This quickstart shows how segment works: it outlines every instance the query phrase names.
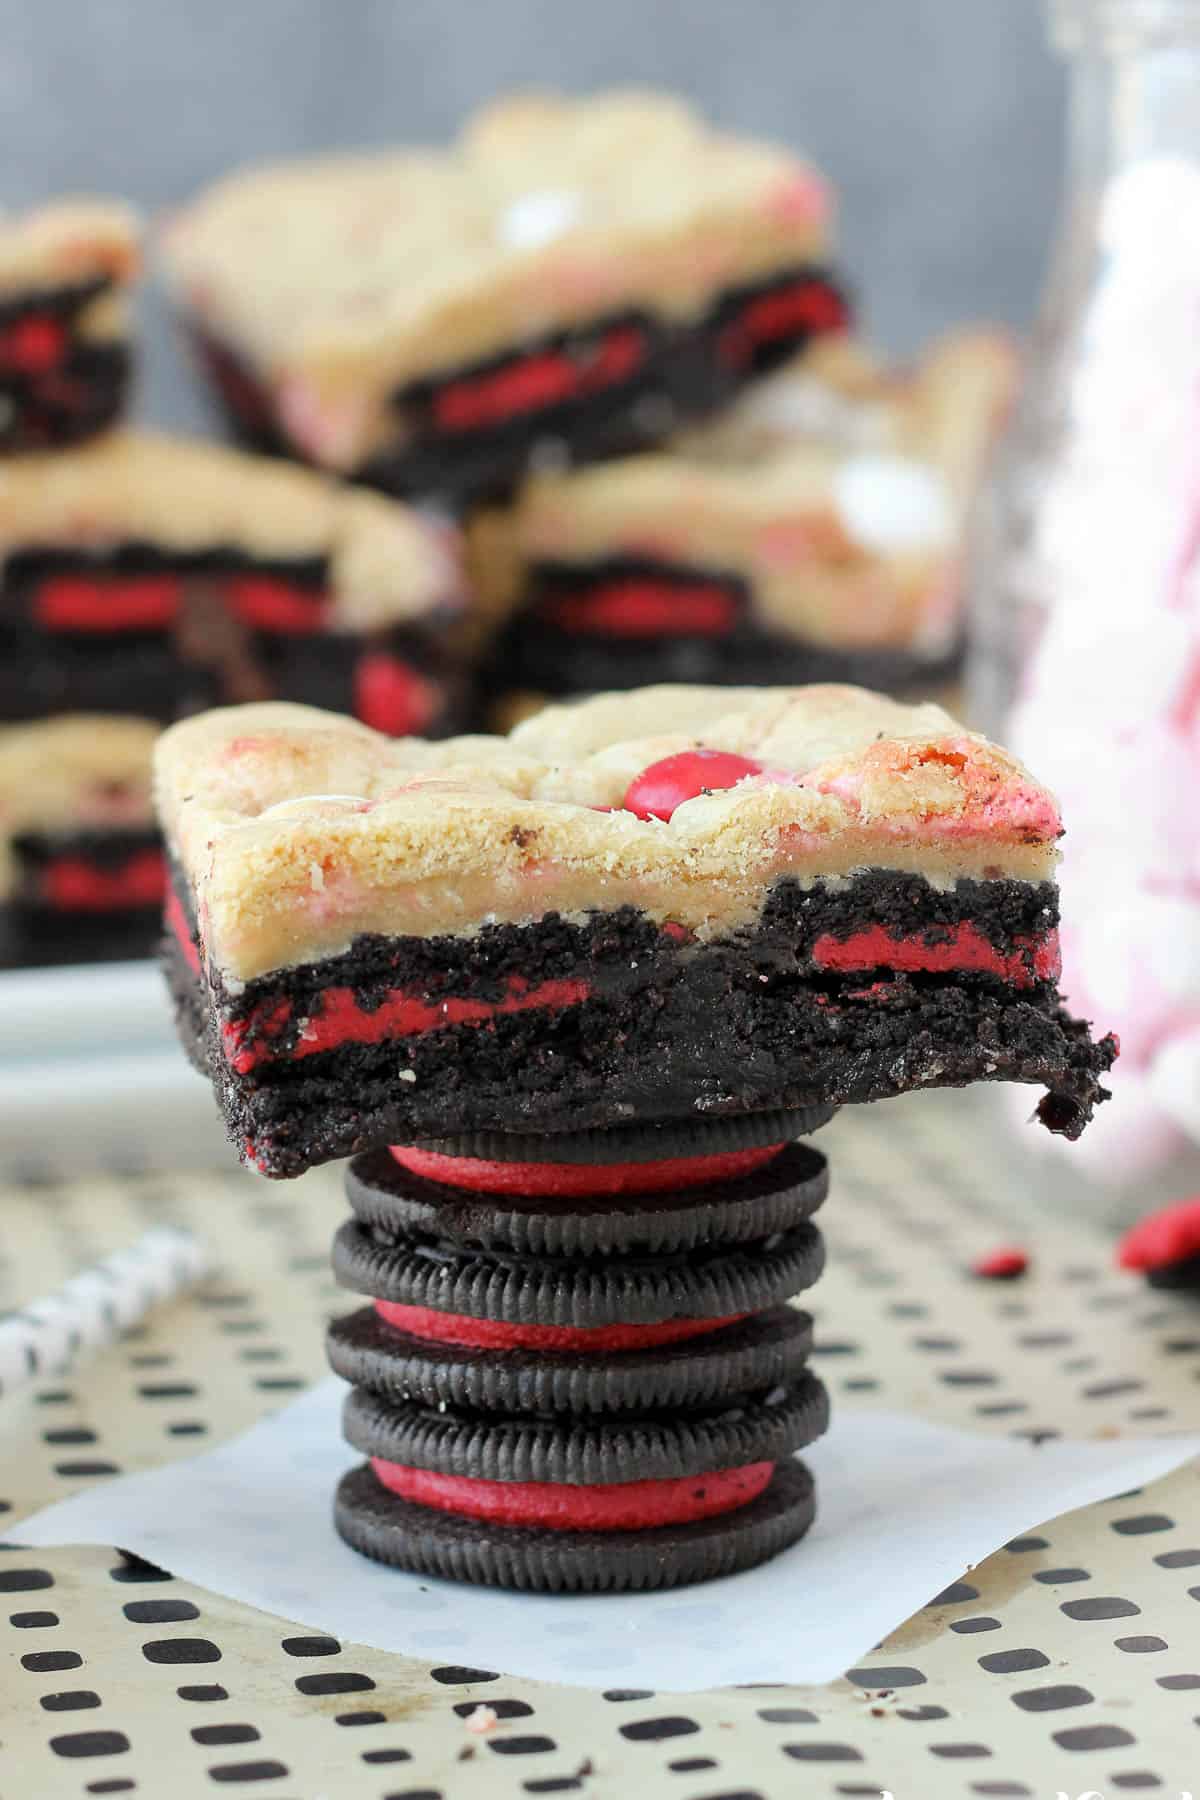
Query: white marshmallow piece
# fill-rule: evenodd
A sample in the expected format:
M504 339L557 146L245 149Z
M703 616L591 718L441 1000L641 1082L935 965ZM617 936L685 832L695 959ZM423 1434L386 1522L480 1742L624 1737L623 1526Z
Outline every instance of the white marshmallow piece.
M835 502L847 534L869 551L881 554L898 554L944 548L953 540L953 512L947 488L934 471L912 459L879 451L852 456L836 471L833 482Z
M579 220L583 211L582 198L577 192L564 189L545 189L527 193L516 200L501 214L497 222L497 235L507 247L520 250L539 249L571 229Z

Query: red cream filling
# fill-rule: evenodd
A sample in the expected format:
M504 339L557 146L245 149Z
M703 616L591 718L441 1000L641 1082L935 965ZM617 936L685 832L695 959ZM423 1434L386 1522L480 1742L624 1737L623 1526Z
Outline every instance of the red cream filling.
M721 584L712 582L674 583L646 578L629 578L596 585L587 592L555 599L544 604L541 615L550 623L567 632L635 638L672 635L725 636L734 628L738 608L735 597Z
M650 1161L587 1165L546 1162L502 1162L464 1156L450 1156L411 1146L390 1146L390 1154L397 1163L425 1180L482 1192L526 1196L587 1197L672 1191L740 1177L772 1161L785 1146L777 1144L712 1154Z
M180 899L173 885L168 884L164 909L164 925L174 935L185 961L193 974L199 979L201 972L200 957Z
M442 1474L372 1457L371 1465L379 1481L400 1498L443 1511L504 1524L527 1525L556 1530L639 1530L703 1519L744 1506L764 1492L776 1470L773 1462L759 1462L701 1475L600 1485L573 1485L543 1482L500 1482Z
M871 926L844 939L826 933L817 939L810 952L815 968L843 973L882 967L899 972L984 972L994 974L1018 987L1030 987L1037 981L1056 981L1061 973L1058 933L1055 929L1036 939L1015 940L1013 949L1006 953L998 949L969 921L952 926L940 941L929 943L919 936L898 936L882 926Z
M185 579L177 575L122 575L99 572L90 576L64 575L47 578L36 593L33 610L35 622L48 631L110 632L167 631L175 623ZM324 592L308 590L273 577L245 573L219 582L230 611L250 628L280 635L312 635L326 628L329 597Z
M153 907L161 903L166 885L165 861L160 850L147 848L136 852L118 867L104 867L77 856L61 856L50 861L41 872L40 891L43 904L53 909L68 912L101 913Z
M438 429L450 432L492 427L512 417L557 406L627 380L645 359L645 334L635 326L620 326L606 332L591 352L552 350L536 353L479 376L449 382L435 392L432 399L433 421Z
M29 315L15 321L0 333L0 367L33 375L45 374L57 366L64 356L68 340L68 331L60 320L46 315Z
M303 588L274 577L254 574L238 574L230 577L224 586L230 609L250 628L282 635L307 635L316 633L325 628L329 597L322 591Z
M349 1041L359 1045L418 1035L456 1025L486 1025L498 1016L534 1009L560 1010L586 1001L591 991L589 983L578 980L549 980L532 987L515 975L509 981L507 994L497 1002L452 997L436 1002L390 989L378 1005L370 1009L361 1006L355 990L345 986L329 987L319 996L320 1011L301 1019L297 1041L291 1050L280 1049L277 1042L293 1022L294 1004L286 997L253 1010L247 1018L222 1025L222 1039L226 1059L237 1073L245 1074L261 1063L280 1056L296 1059L339 1047Z
M725 361L738 365L744 363L756 349L791 337L845 329L850 319L845 302L835 290L819 278L808 277L750 299L735 318L720 334L719 352Z
M92 576L65 575L48 578L41 585L34 599L34 622L47 631L115 632L165 630L174 622L183 585L177 576L124 576L99 574Z
M739 1313L713 1318L672 1319L642 1324L615 1323L596 1327L576 1327L502 1322L376 1299L374 1309L387 1324L412 1336L477 1349L528 1349L592 1353L632 1350L683 1341L719 1330L747 1316Z

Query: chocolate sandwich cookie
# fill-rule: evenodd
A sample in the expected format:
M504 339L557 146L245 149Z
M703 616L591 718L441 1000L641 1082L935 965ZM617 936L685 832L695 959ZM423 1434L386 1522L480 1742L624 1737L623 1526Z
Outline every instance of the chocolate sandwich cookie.
M812 1317L793 1306L777 1305L748 1317L671 1337L657 1334L655 1327L620 1326L588 1332L533 1328L527 1337L516 1327L492 1337L483 1321L458 1320L469 1340L472 1326L480 1329L480 1342L433 1338L392 1325L371 1306L331 1322L325 1342L330 1365L344 1380L394 1402L411 1401L498 1413L604 1414L705 1405L734 1392L763 1391L801 1378L812 1344ZM602 1340L589 1349L585 1338Z
M347 1438L370 1459L342 1480L334 1518L341 1536L366 1554L404 1567L483 1583L553 1591L611 1591L669 1586L752 1566L802 1536L815 1512L811 1480L792 1455L825 1431L829 1413L825 1391L817 1378L805 1372L794 1384L734 1397L715 1407L613 1420L481 1417L468 1411L388 1404L362 1391L350 1394L344 1415Z
M712 1320L727 1321L778 1303L815 1283L824 1265L824 1244L814 1225L804 1222L768 1237L742 1243L647 1256L612 1258L525 1257L497 1249L475 1249L451 1240L391 1234L351 1219L338 1230L333 1247L333 1271L342 1285L373 1298L382 1317L419 1335L499 1347L494 1327L519 1328L530 1347L573 1347L574 1333L610 1328L606 1340L591 1339L595 1349L627 1347L612 1339L613 1328L658 1327L661 1342L702 1332ZM511 1329L500 1342L513 1343Z
M629 1161L590 1166L573 1163L514 1163L431 1154L422 1147L396 1147L356 1157L346 1173L346 1195L361 1223L389 1234L418 1235L484 1249L495 1248L532 1256L575 1257L615 1254L674 1252L704 1245L763 1239L808 1220L827 1196L828 1174L825 1158L805 1145L774 1145L722 1154L677 1156L650 1163Z
M814 1482L802 1462L779 1465L757 1496L727 1512L633 1530L573 1529L491 1523L405 1500L387 1488L367 1464L342 1477L335 1499L334 1520L338 1532L351 1547L379 1561L415 1571L479 1584L549 1592L624 1592L662 1589L736 1573L765 1562L803 1537L815 1517ZM701 1478L686 1485L694 1492L714 1491L712 1481Z
M619 1162L643 1162L718 1154L778 1144L811 1134L832 1119L836 1108L826 1103L742 1114L698 1116L639 1122L635 1125L541 1134L536 1141L520 1131L483 1130L446 1137L422 1137L420 1147L424 1152L496 1161L527 1162L534 1147L540 1160L598 1166Z

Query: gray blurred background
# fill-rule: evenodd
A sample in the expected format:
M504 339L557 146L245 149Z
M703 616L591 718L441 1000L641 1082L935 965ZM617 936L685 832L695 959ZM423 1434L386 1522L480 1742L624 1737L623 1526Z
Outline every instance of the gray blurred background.
M1036 298L1060 183L1062 74L1046 49L1041 0L0 0L0 191L9 205L74 188L124 193L153 211L172 205L237 163L327 147L444 138L471 108L501 88L539 83L576 91L630 81L666 85L690 95L724 125L786 140L810 152L840 190L844 264L857 287L868 331L883 345L904 353L938 327L969 316L1027 324ZM205 416L152 296L141 411L162 423L196 424Z

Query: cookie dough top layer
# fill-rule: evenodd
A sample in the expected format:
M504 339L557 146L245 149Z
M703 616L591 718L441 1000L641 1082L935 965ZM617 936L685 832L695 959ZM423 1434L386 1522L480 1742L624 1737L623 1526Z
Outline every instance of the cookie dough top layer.
M0 558L32 548L100 551L132 540L183 553L229 547L261 560L330 559L330 627L353 631L401 623L459 598L461 580L454 532L403 504L284 463L202 442L139 431L114 434L77 449L4 460L0 467Z
M488 921L527 923L555 910L571 918L628 904L710 939L756 920L769 884L784 874L805 882L880 867L914 872L943 888L961 876L1042 880L1052 877L1060 825L1054 800L1006 752L965 730L936 706L909 707L851 686L784 689L655 687L547 709L503 739L389 740L343 717L281 703L219 710L173 726L159 742L155 793L161 819L193 889L209 961L231 983L338 953L363 932L428 935L474 932ZM669 822L641 819L620 807L630 779L658 759L699 745L737 752L764 763L767 773L679 805Z
M139 270L139 225L134 211L118 202L80 197L58 200L20 215L0 214L0 296L72 286L100 278L109 278L120 286L130 282Z
M160 729L156 723L135 716L74 714L0 729L0 902L9 895L15 875L13 840L26 833L47 834L90 829L117 830L151 826L153 821L150 787L152 748Z
M177 216L164 242L168 270L186 306L276 385L284 421L324 460L347 464L370 436L361 391L386 392L520 346L542 335L634 308L672 319L693 319L723 289L826 254L830 205L826 184L804 160L784 149L712 130L679 101L650 93L619 91L580 101L535 94L502 101L478 115L451 149L333 156L250 169L218 183Z

